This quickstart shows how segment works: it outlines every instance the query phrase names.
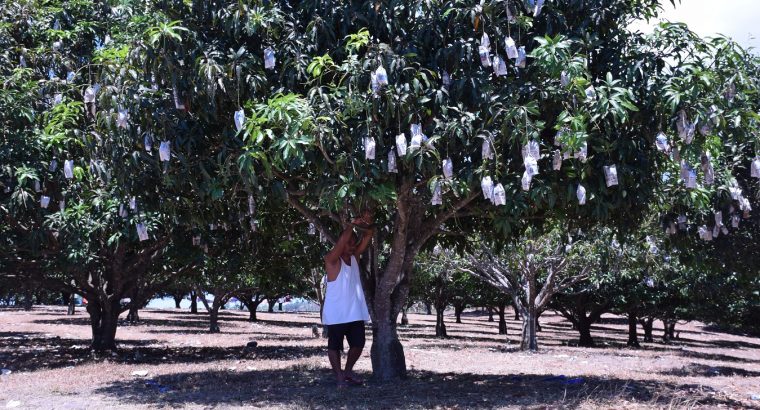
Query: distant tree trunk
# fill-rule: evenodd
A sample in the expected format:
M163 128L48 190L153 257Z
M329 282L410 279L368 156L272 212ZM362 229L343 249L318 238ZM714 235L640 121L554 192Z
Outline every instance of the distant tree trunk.
M543 312L543 310L538 310L536 316L535 320L536 322L536 330L537 332L541 332L542 331L542 327L540 325L539 319Z
M209 333L220 333L220 329L218 323L218 316L221 305L216 303L216 299L212 304L212 308L209 312L209 320L210 318L209 326L210 324Z
M591 335L591 328L592 322L589 318L584 315L582 315L577 323L578 330L580 334L579 342L579 346L586 347L594 347L595 343Z
M677 323L677 320L672 320L670 323L668 328L667 331L669 335L669 338L672 340L676 338L675 333L675 327Z
M129 323L134 324L136 324L140 322L139 313L139 307L138 305L134 303L130 303L129 311L127 316L126 319Z
M640 347L638 339L637 328L637 312L635 308L628 311L628 339L627 344L629 347L633 347L637 348Z
M401 325L408 325L409 323L407 315L408 307L406 307L402 309L402 312Z
M536 318L537 313L534 306L527 306L523 311L523 326L520 346L521 350L538 351L537 339Z
M666 318L661 319L661 320L663 324L663 333L662 340L665 342L669 342L671 339L670 327L671 325L671 320L667 318Z
M278 309L279 311L283 311L283 302L278 302Z
M455 307L455 311L456 323L462 323L461 320L461 315L463 312L466 306L465 304L455 304L454 307Z
M73 293L71 293L68 298L68 304L67 315L74 315L75 313L76 298L74 297L77 296Z
M494 308L489 306L488 308L487 306L488 316L488 320L489 322L493 322L494 320Z
M520 320L520 311L517 305L514 302L511 304L514 311L514 320Z
M499 317L498 330L499 328L499 334L507 335L507 326L505 317L506 315L506 303L499 303L498 308L497 312Z
M644 331L644 337L643 341L646 343L650 343L654 342L653 335L653 327L654 317L648 317L640 319L640 323Z
M27 288L25 290L24 288L23 310L27 311L31 311L33 307L33 293L31 289Z
M426 314L429 315L433 314L432 313L432 305L429 303L425 303L426 310Z
M274 308L276 304L276 299L273 300L267 299L268 307L268 313L274 313Z
M441 306L439 305L435 305L436 313L436 317L435 336L441 338L447 337L447 333L446 328L444 321L444 312L446 307L445 305Z
M175 294L171 297L173 297L175 303L175 307L176 309L180 309L181 307L181 302L184 296L185 295L179 294Z
M197 303L198 296L195 290L194 290L190 292L190 302L191 300L190 309L190 313L194 314L198 314Z

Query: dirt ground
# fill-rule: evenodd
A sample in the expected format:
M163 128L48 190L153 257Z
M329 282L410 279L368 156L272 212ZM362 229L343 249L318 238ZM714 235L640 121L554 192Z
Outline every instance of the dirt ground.
M0 310L0 368L12 371L0 377L0 408L91 409L154 408L547 408L760 408L760 339L720 333L697 323L679 324L680 339L667 344L659 341L660 328L656 329L657 341L633 350L625 347L626 325L622 317L608 316L593 329L598 348L573 347L577 335L562 318L547 313L540 319L544 330L539 334L540 352L532 355L517 350L519 322L509 320L508 341L484 313L466 312L460 325L447 316L449 339L434 338L435 315L410 314L410 325L399 328L410 378L397 384L374 384L337 391L328 366L324 339L312 336L312 325L318 321L314 313L259 313L260 322L247 322L247 312L224 311L221 318L222 334L206 334L206 316L177 310L141 310L141 325L121 325L117 334L122 352L110 357L92 357L88 350L89 328L87 314L80 308L75 316L66 316L63 307L35 307L34 311ZM356 368L361 375L372 376L368 347ZM244 353L244 345L255 339L259 347Z

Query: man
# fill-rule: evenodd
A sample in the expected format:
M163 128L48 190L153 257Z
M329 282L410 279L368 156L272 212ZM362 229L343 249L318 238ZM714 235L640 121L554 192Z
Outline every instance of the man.
M333 370L336 376L338 388L345 388L347 384L360 385L364 381L353 372L353 366L361 355L365 342L365 322L370 319L361 282L358 261L359 256L366 250L372 239L374 231L370 212L365 212L362 216L353 220L351 224L365 231L362 238L358 242L351 225L344 229L332 250L324 257L327 276L326 290L323 313L323 324L327 326L328 338L328 356ZM347 340L349 347L346 359L345 370L341 370L341 353L344 336Z

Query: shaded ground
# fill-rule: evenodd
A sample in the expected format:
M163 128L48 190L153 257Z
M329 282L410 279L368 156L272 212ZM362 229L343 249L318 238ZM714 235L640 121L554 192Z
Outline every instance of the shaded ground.
M327 366L325 340L312 337L312 325L317 322L316 314L259 313L260 323L247 322L247 312L224 311L221 318L222 335L206 334L206 317L181 311L142 310L142 324L119 327L120 354L103 358L91 356L88 349L89 325L84 311L67 317L64 308L44 307L32 311L0 310L0 366L13 372L0 378L0 408L13 404L21 408L218 408L253 407L282 408L556 408L632 408L691 407L760 408L760 400L751 400L752 395L760 395L760 339L707 331L699 324L679 325L680 339L668 344L659 342L643 344L641 349L625 349L626 323L611 315L593 330L599 349L573 347L577 335L563 319L548 314L542 318L541 353L529 355L516 350L519 322L509 321L509 340L497 332L497 324L474 311L464 315L462 325L447 316L449 339L434 338L435 316L410 314L411 325L399 329L411 377L396 385L369 385L337 392ZM357 365L360 373L370 377L368 350ZM259 343L252 351L243 348L252 339Z

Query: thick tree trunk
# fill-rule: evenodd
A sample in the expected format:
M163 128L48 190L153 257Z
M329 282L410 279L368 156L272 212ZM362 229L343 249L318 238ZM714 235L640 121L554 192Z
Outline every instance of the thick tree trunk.
M499 330L499 334L507 335L507 326L505 318L506 314L506 304L501 303L498 307L498 311L497 311L499 318L498 328Z
M271 300L267 299L268 307L268 313L274 313L274 308L276 304L276 298L275 300Z
M197 303L198 296L197 298L197 294L193 289L190 294L190 303L191 301L190 308L190 313L193 314L198 314Z
M175 307L176 309L180 309L181 307L181 302L183 298L184 295L173 295L173 298L175 303Z
M436 317L435 336L441 338L447 337L446 326L445 327L444 316L445 306L442 307L436 306Z
M644 331L644 337L643 341L646 343L650 343L654 342L653 337L653 326L654 318L650 317L640 320L640 323Z
M493 322L494 320L494 309L493 307L489 307L487 308L488 314L488 320L489 322Z
M87 310L90 316L92 333L92 341L91 348L97 352L112 351L116 351L117 349L115 341L115 337L118 324L118 319L120 312L120 306L117 298L114 302L109 302L101 305L98 301L90 300L87 306Z
M408 308L403 308L402 311L401 325L407 326L409 323L407 315Z
M461 320L461 315L463 312L465 308L465 306L463 305L455 305L455 311L456 323L462 323Z
M426 310L426 314L428 315L432 315L432 305L427 303L425 304Z
M209 326L210 324L209 333L219 333L220 329L218 323L218 315L221 305L216 303L216 298L215 301L212 305L211 309L209 311L209 321L210 319Z
M523 325L520 349L523 350L538 351L536 321L536 312L535 308L529 307L523 311Z
M249 311L249 321L253 322L258 321L257 316L257 309L261 302L244 302L246 301L242 302Z
M577 324L578 330L580 334L579 342L579 346L586 347L594 347L595 343L591 335L591 321L583 315L578 319L580 319Z
M671 340L676 339L675 330L675 328L677 320L672 320L667 330L669 335L669 337Z
M640 347L638 339L637 326L637 312L634 308L628 312L628 338L627 345L630 347L636 347L636 348Z
M372 364L373 374L372 379L381 382L402 379L406 377L406 370L405 357L402 345L399 341L395 322L395 318L390 318L390 305L386 315L381 311L375 308L377 323L373 323L373 341L370 352Z

